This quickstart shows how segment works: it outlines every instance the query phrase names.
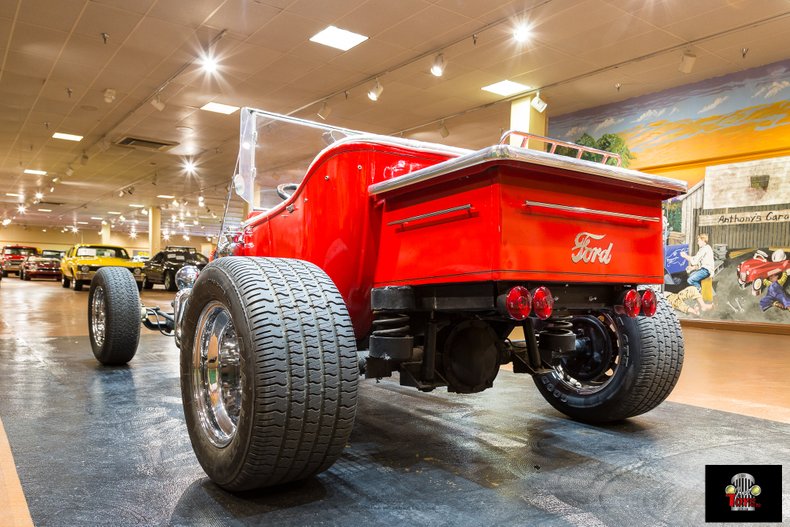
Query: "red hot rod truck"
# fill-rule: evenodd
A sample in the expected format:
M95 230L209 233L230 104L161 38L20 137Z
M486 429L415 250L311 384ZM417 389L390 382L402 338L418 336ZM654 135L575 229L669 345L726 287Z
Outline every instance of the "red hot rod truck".
M89 329L94 355L104 364L121 364L133 359L141 325L173 334L181 352L181 386L186 423L197 458L211 479L228 490L252 489L304 478L331 467L347 442L354 422L359 377L380 378L397 373L400 383L426 392L441 386L464 395L491 388L501 365L512 362L513 372L531 375L540 393L558 410L578 420L601 423L636 416L657 407L673 389L683 365L683 339L673 311L649 285L663 282L661 201L685 192L685 183L620 168L616 155L594 151L603 163L578 159L591 150L576 146L577 159L552 153L563 143L542 138L549 152L524 148L529 135L509 131L497 145L473 151L348 130L247 108L242 110L240 152L234 183L237 194L252 201L255 177L266 173L263 158L283 154L267 145L267 137L291 138L281 127L299 125L330 143L310 162L299 185L279 185L282 202L270 210L253 212L219 250L220 256L200 271L187 267L180 271L173 314L141 307L135 282L126 269L102 268L92 282L89 299Z

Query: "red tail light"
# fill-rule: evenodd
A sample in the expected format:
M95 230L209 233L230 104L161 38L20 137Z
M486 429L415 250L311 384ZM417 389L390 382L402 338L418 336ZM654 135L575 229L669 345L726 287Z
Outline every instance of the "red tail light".
M652 289L647 289L642 293L641 302L641 311L644 316L651 317L655 315L657 308L658 302L656 292Z
M547 287L542 286L533 290L532 295L532 309L535 315L542 320L548 319L552 315L554 299L550 291Z
M532 297L528 289L522 286L516 286L509 290L506 296L506 309L509 316L515 320L524 320L529 316L532 305Z
M629 289L625 294L623 298L623 307L625 312L628 317L633 318L637 317L640 312L641 303L641 299L638 292L634 289Z

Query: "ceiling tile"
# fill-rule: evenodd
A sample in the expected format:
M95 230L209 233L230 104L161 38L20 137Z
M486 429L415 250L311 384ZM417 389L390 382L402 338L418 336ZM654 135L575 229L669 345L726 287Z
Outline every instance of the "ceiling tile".
M176 24L183 25L195 28L205 23L210 17L214 13L219 9L225 0L189 0L188 6L178 1L168 0L159 0L149 12L150 16L168 21Z
M421 48L439 46L443 42L439 37L457 26L471 22L470 18L452 11L434 5L393 25L389 28L376 35L376 39L389 44L411 48Z
M10 50L55 59L58 57L69 34L59 30L41 28L24 23L18 22L15 27L11 42Z
M110 6L89 2L87 6L75 28L75 33L91 37L98 43L103 43L102 33L107 33L110 40L121 43L128 37L142 18L142 15Z
M298 45L305 42L324 27L322 23L308 18L287 12L282 12L248 38L246 42L282 52L287 52Z
M286 10L290 13L302 16L328 25L332 24L342 17L354 10L359 6L359 0L334 0L330 2L316 2L313 0L297 0L287 6ZM376 2L386 2L390 0L373 0ZM354 31L354 28L342 28L346 29Z
M427 0L400 0L396 2L377 0L369 0L359 5L359 7L336 21L337 25L345 29L371 37L387 30L394 22L403 18L405 14L413 15L422 11L431 5Z
M35 1L21 1L21 4L18 16L19 21L42 27L63 31L69 31L75 23L80 15L83 9L89 2L86 0L37 0Z
M271 20L282 11L281 9L245 0L227 0L208 20L205 24L218 29L227 29L231 34L245 38L250 36Z

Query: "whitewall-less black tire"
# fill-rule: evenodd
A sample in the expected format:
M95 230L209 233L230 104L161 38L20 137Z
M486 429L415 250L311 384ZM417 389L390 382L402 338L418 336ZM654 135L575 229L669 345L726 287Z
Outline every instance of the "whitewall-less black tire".
M141 322L141 305L137 285L133 277L125 267L102 267L91 280L88 302L88 318L89 334L94 355L99 362L105 365L120 365L128 363L135 355L139 341Z
M566 368L558 367L551 373L534 377L534 381L543 397L559 411L577 420L596 423L612 422L639 415L655 408L670 394L680 376L684 355L684 344L679 322L673 310L663 297L659 296L657 313L652 317L629 318L623 315L602 313L595 317L578 317L574 319L574 327L602 328L600 342L609 339L611 356L603 361L597 370L584 363L565 361ZM607 355L596 350L590 357L600 358Z
M297 260L269 258L223 257L204 267L193 288L186 307L181 348L181 387L186 423L196 456L211 480L228 490L239 491L276 485L307 478L330 467L341 454L353 427L357 401L358 367L353 327L342 297L329 277L315 265Z

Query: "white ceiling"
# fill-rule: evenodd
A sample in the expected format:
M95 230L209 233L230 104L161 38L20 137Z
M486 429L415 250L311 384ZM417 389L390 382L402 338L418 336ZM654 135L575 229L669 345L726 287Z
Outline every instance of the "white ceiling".
M782 0L268 0L2 0L0 10L0 217L15 217L15 224L63 226L105 216L110 209L135 217L129 204L164 205L158 194L173 194L190 202L187 208L206 230L193 229L193 234L216 231L217 220L194 206L202 189L208 208L220 213L238 148L238 113L226 116L197 109L210 101L291 113L313 120L322 100L329 98L331 124L392 135L408 129L406 136L476 149L491 144L508 124L509 106L502 98L479 88L507 78L539 89L549 104L550 117L789 58L790 1ZM346 53L308 41L311 36L330 24L371 37ZM180 143L166 153L152 153L111 144L125 134ZM195 58L214 41L211 49L221 63L217 77L205 76ZM50 204L31 206L23 216L16 213L18 199L5 193L24 193L28 204L39 189ZM511 39L513 25L520 21L530 24L533 37L524 45ZM676 67L686 48L698 55L693 73L681 74ZM441 51L448 63L445 75L439 79L427 73L434 56ZM374 104L364 94L377 76L385 90ZM50 138L54 130L83 135L80 144ZM181 166L186 155L200 166L196 176L185 175ZM148 103L160 89L159 98L167 107L160 113ZM438 135L438 121L445 118L450 134L445 140ZM45 177L22 174L25 168L47 170ZM107 88L117 91L111 104L103 99ZM119 197L118 192L133 184L134 195ZM61 179L49 193L52 177Z

